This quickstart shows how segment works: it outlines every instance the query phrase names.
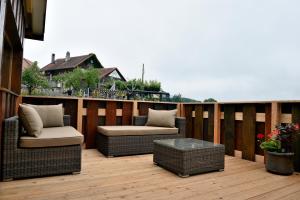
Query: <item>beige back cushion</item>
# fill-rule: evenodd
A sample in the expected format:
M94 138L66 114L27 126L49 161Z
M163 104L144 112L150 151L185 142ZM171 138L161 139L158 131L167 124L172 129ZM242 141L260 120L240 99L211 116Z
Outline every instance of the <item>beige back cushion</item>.
M53 127L60 127L64 126L63 117L63 108L62 104L54 105L37 105L25 104L32 107L37 111L41 118L43 122L43 126L44 128Z
M167 127L175 127L175 121L177 110L155 110L149 109L147 122L146 125L146 126L150 126Z
M37 137L40 135L43 127L43 123L41 118L38 113L35 109L29 106L25 105L20 105L19 110L19 116L22 122L24 127L29 135Z

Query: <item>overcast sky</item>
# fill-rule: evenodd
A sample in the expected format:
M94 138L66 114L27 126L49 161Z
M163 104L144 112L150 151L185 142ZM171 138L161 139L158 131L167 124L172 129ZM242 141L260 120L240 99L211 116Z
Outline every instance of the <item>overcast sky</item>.
M48 0L45 33L45 38L43 42L26 40L24 57L39 62L40 68L50 62L51 54L55 53L57 58L65 57L66 50L73 56L95 53L104 67L117 67L126 78L141 78L142 63L145 63L145 80L154 79L160 81L164 90L174 94L180 93L184 96L200 100L211 97L220 101L247 100L300 99L300 0L294 0L167 0Z

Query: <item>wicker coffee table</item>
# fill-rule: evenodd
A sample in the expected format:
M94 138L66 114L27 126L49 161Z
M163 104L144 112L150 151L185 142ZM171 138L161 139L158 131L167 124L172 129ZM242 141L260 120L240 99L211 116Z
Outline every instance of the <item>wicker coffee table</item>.
M207 172L214 171L224 171L224 159L225 149L224 145L220 144L216 144L206 141L189 138L182 138L178 139L174 139L154 140L154 154L153 159L154 163L175 173L182 177L187 177L190 175Z

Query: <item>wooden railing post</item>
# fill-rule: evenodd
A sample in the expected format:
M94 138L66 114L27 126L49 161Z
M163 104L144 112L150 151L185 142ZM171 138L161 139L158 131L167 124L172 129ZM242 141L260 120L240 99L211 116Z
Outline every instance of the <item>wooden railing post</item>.
M180 117L181 115L181 103L177 103L176 110L177 108L177 117Z
M272 102L271 105L271 130L273 130L276 128L276 124L277 126L280 122L281 112L281 104L278 102Z
M255 161L255 144L256 140L255 138L256 132L255 134L256 126L256 108L255 104L245 104L243 107L243 124L242 129L243 133L242 140L242 158L248 160Z
M220 133L221 127L221 108L220 104L216 103L214 105L214 143L220 144L220 140L221 140L220 136L221 132Z
M139 115L138 106L138 101L134 100L133 103L132 112L133 116L138 116Z
M82 133L82 127L83 111L83 100L82 98L78 98L77 107L77 130Z
M17 98L16 96L16 100L15 111L16 116L18 113L19 104L23 103L22 102L22 96L18 96Z
M225 152L226 154L231 156L235 156L235 137L236 139L235 130L235 122L236 124L235 117L235 106L230 104L224 104L224 138Z

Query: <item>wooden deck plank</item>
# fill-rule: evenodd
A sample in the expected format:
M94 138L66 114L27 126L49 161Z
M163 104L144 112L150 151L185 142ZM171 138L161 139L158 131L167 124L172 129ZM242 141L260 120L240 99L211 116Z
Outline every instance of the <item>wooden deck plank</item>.
M153 165L153 157L151 154L134 156L107 158L94 149L83 150L82 172L78 175L67 175L42 178L37 178L0 183L0 199L12 200L21 199L29 199L34 200L45 199L54 200L68 199L72 200L99 199L175 199L200 199L214 199L218 198L229 199L245 199L249 198L258 199L274 199L280 196L290 196L290 199L295 199L292 193L299 192L298 188L300 184L300 176L295 175L291 176L278 176L266 172L262 163L256 163L234 157L225 156L225 172L215 172L192 176L188 178L181 178L174 174L157 166ZM286 187L286 190L280 190L279 186Z

